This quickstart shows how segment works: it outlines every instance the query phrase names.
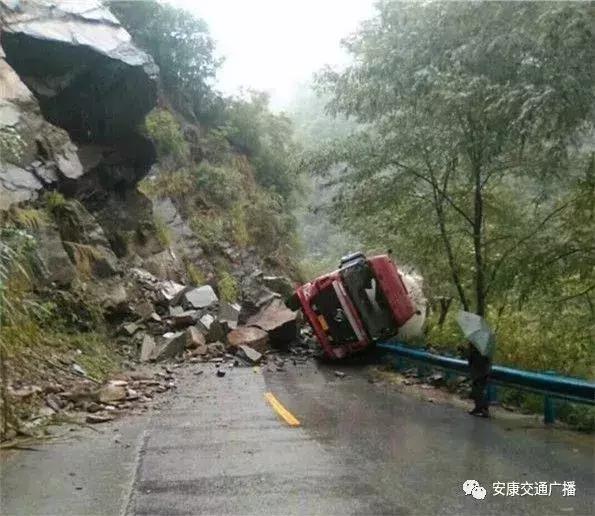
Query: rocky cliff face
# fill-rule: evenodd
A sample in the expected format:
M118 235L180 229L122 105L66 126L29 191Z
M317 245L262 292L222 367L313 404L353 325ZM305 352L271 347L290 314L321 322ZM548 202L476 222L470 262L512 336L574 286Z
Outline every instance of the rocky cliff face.
M134 46L129 35L109 11L93 0L50 2L26 0L0 3L1 28L0 43L0 211L25 201L34 201L46 190L58 191L68 200L70 226L75 220L78 229L59 227L63 246L75 264L82 253L91 254L106 266L97 267L101 277L117 270L116 255L123 256L121 237L124 231L142 233L147 220L152 220L152 203L137 191L136 184L146 175L156 158L154 144L138 130L144 118L156 103L158 71L151 57ZM40 253L46 256L49 277L70 278L63 270L64 260L59 256L58 228L45 226L39 233ZM161 250L161 246L152 245L148 251Z
M15 128L21 136L20 148L11 155L5 152L0 192L3 207L13 202L35 198L41 189L50 186L82 199L92 210L113 194L125 195L147 172L156 157L153 145L138 132L138 126L156 101L156 81L158 71L151 58L132 44L130 37L113 16L96 1L69 2L28 1L0 2L2 29L0 40L2 51L0 94L0 128Z
M38 207L45 192L59 192L60 204L50 208L53 220L36 230L48 279L67 285L74 275L67 263L101 279L114 275L131 266L144 267L160 277L185 281L188 263L195 264L209 279L215 269L181 213L170 199L150 200L137 190L137 185L156 162L155 145L140 129L146 115L158 102L158 70L150 56L135 46L116 18L97 0L65 0L50 2L42 0L0 0L0 218L12 206ZM246 276L262 264L255 253L248 249L239 250L222 242L223 257L239 277ZM156 218L164 222L170 242L164 242L155 224Z

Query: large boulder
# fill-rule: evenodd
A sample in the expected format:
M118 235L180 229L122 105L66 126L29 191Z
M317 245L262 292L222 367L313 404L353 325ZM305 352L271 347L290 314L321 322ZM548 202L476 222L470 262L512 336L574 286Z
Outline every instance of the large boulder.
M131 235L152 217L151 202L135 190L136 182L146 175L156 158L154 144L138 130L144 117L156 104L158 70L150 56L133 45L130 36L100 0L23 0L11 2L0 0L2 27L0 34L0 142L8 142L17 152L2 152L0 182L0 210L6 209L10 204L35 199L41 189L53 184L66 195L79 198L107 231L108 247L117 248L125 241L119 230L127 230ZM118 254L123 257L125 250L120 250Z
M67 130L76 142L104 142L113 143L129 137L156 102L156 78L158 70L150 56L133 45L130 36L108 9L98 0L58 0L51 2L36 0L21 0L16 9L10 9L4 2L3 15L4 21L1 39L8 63L37 97L46 118L52 123Z
M255 327L245 326L241 326L231 331L227 336L227 340L230 347L235 348L240 348L240 346L248 346L263 354L268 349L269 337L267 332Z
M60 174L66 174L83 169L76 153L76 148L65 131L47 122L43 117L37 99L6 60L3 48L0 45L0 210L5 210L12 204L36 199L40 190L47 184L57 181ZM0 15L4 11L0 1Z
M65 250L57 228L54 224L44 223L37 228L36 234L37 242L37 255L43 268L43 279L49 283L56 283L58 286L65 287L69 286L74 279L76 271L68 255Z
M285 346L295 339L297 334L297 313L288 309L281 300L275 299L269 304L263 308L255 315L251 317L247 320L247 325L256 327L267 332L272 344L278 346Z
M201 309L210 307L218 302L218 298L212 287L208 285L191 289L184 294L184 302L196 309Z

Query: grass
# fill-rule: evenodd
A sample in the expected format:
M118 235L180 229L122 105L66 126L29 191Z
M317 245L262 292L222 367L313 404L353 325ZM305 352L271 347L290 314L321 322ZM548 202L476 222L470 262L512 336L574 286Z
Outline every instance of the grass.
M165 247L170 247L172 242L172 238L170 229L162 218L157 215L154 215L154 221L156 236L159 242Z
M187 275L192 285L197 286L203 286L206 282L206 278L204 274L193 264L190 261L186 260L185 265Z
M219 293L219 297L224 301L231 303L235 302L238 298L239 293L237 283L235 279L230 273L226 271L219 272L219 279L217 285Z

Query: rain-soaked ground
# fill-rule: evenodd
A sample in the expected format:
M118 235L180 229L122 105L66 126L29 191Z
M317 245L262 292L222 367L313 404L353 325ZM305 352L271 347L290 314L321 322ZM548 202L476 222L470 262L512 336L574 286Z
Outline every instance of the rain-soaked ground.
M179 370L179 388L151 416L131 418L86 431L83 438L35 447L37 451L14 452L2 458L2 514L268 514L272 515L293 514L448 514L593 515L593 441L587 437L560 430L469 417L461 407L424 401L400 392L388 382L370 383L361 366L340 367L347 375L341 379L334 374L337 367L311 361L293 366L289 361L283 372L248 368L229 369L223 378L216 377L214 365L188 365ZM264 399L267 392L271 392L300 423L299 427L289 426ZM471 478L486 488L486 499L478 500L463 494L462 483ZM575 495L563 496L563 482L575 482ZM551 494L535 495L535 484L551 487ZM504 495L493 495L496 482L504 484ZM199 376L194 374L200 367L206 372Z

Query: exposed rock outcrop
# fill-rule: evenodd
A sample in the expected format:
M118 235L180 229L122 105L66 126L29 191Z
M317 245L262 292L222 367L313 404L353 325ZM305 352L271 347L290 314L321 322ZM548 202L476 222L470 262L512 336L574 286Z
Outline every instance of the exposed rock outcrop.
M15 140L16 152L2 152L3 172L0 181L0 210L9 204L35 198L40 189L53 184L68 195L79 197L92 212L110 213L104 221L112 221L120 215L112 202L117 196L143 204L134 188L139 179L145 176L155 159L154 145L137 130L146 113L156 104L157 89L156 80L158 71L151 57L134 46L129 35L113 15L96 0L43 2L38 0L24 0L17 2L0 1L0 11L3 23L0 39L0 130L4 132L5 140ZM19 135L18 141L13 138L13 131ZM121 227L121 220L111 225ZM143 209L151 208L147 200ZM126 221L131 217L119 217Z

